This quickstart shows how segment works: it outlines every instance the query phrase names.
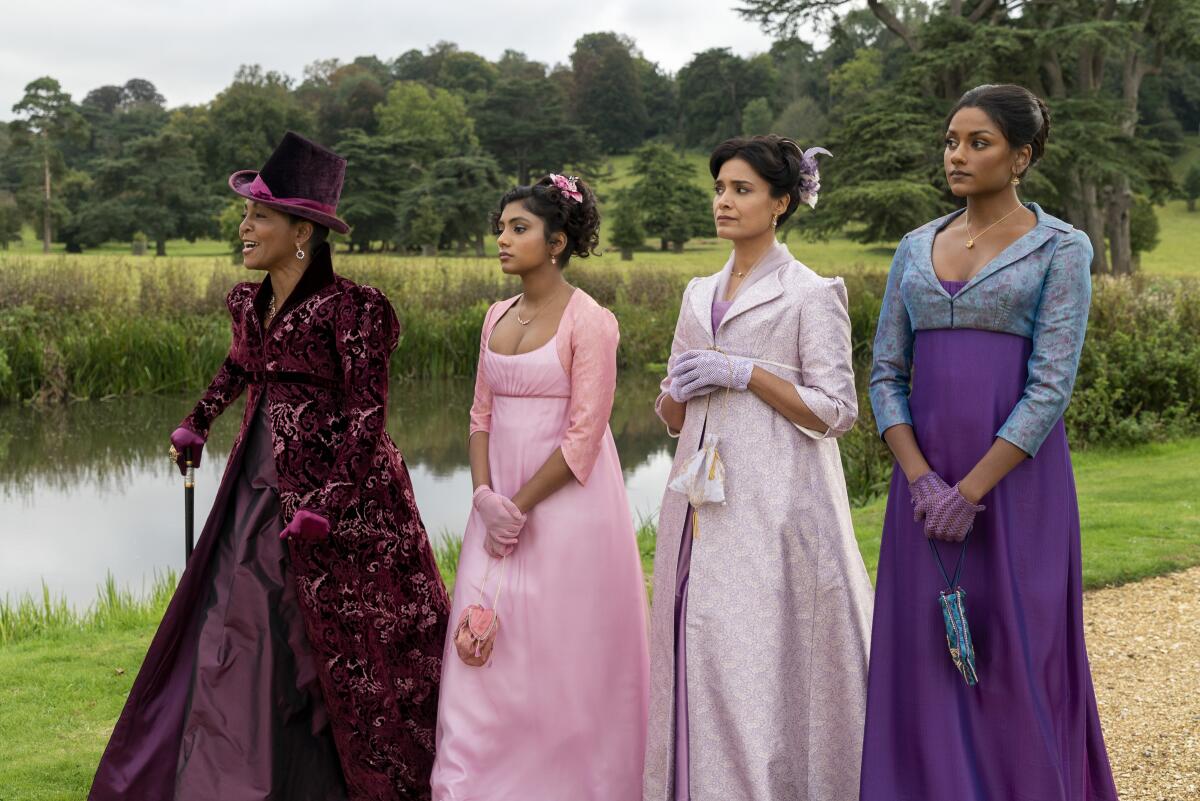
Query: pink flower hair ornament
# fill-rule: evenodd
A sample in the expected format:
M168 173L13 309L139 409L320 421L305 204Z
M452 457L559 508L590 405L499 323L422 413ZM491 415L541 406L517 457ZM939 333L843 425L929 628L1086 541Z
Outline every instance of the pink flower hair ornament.
M576 203L582 203L583 199L583 195L578 189L577 184L578 178L573 176L570 177L557 174L550 174L549 177L556 188L558 188L563 196L572 200Z

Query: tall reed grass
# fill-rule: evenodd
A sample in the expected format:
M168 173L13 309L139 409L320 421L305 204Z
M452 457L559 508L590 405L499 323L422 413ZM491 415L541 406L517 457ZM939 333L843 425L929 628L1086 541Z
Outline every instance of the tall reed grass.
M0 647L19 641L83 631L102 631L125 630L157 624L163 616L177 585L177 574L170 570L165 573L156 573L148 588L141 592L119 586L112 574L106 574L105 583L97 588L97 600L85 610L76 610L61 596L53 596L44 581L39 597L27 592L14 600L6 595L0 602Z

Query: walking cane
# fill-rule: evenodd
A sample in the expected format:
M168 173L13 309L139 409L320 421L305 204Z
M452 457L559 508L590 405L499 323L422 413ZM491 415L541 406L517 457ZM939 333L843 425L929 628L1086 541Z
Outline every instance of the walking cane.
M189 446L184 452L185 460L184 485L185 515L185 565L192 555L194 544L194 501L195 469L192 457L192 450ZM170 449L170 457L173 463L178 464L179 454L173 444Z
M185 563L190 560L194 546L194 503L195 469L192 459L192 450L189 446L185 449L186 463L186 469L184 477L185 517Z

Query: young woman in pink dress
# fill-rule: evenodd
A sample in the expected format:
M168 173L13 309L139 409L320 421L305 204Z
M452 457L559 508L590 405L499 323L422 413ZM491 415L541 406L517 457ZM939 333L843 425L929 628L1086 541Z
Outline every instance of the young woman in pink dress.
M522 278L523 293L490 306L483 323L469 449L475 491L459 564L444 661L432 788L434 801L640 801L648 695L648 656L645 585L616 447L608 425L616 384L617 321L610 311L564 280L562 271L573 256L587 257L598 242L599 217L593 192L579 179L553 175L506 193L494 218L502 270ZM490 658L484 666L470 666L458 655L454 627L469 604L494 608L500 621Z

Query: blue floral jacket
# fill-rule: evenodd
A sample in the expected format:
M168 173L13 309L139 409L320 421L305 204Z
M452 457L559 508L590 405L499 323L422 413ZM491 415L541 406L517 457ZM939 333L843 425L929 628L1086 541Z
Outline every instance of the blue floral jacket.
M1087 235L1032 204L1027 205L1037 216L1037 225L999 254L952 297L939 282L930 259L935 234L963 212L957 211L908 233L898 246L890 271L875 338L870 396L880 435L891 426L912 423L908 402L915 331L931 329L966 328L1017 334L1033 341L1026 384L1021 398L997 434L1033 456L1068 406L1083 344L1091 295L1090 267L1093 250Z

